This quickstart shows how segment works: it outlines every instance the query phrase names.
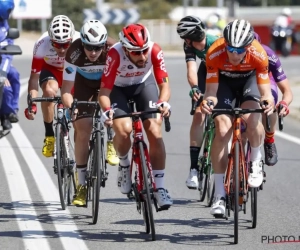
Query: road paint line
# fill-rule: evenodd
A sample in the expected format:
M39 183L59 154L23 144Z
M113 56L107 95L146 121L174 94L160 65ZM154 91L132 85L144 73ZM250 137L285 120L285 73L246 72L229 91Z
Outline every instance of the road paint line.
M43 229L40 223L37 218L37 214L32 203L32 199L29 191L19 163L15 154L9 142L5 137L0 140L0 154L8 184L12 203L14 207L14 211L19 228L20 232L21 232L24 246L24 249L37 250L44 249L46 250L51 249L48 243L47 238L43 233Z
M300 139L298 137L292 136L283 132L279 131L276 130L275 135L285 140L287 140L296 144L300 145Z
M88 249L86 245L80 236L78 232L78 228L73 220L69 210L67 208L65 211L61 210L61 207L59 199L59 193L44 165L36 153L27 137L24 133L19 124L13 124L13 128L11 134L15 140L19 149L24 158L26 163L29 167L30 171L34 178L41 194L45 202L49 202L51 205L47 207L48 209L49 216L53 218L53 223L60 240L65 249L79 249L81 250Z

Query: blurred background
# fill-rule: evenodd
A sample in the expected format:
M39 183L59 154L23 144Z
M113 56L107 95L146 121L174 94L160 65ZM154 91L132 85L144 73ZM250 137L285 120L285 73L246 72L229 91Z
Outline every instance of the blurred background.
M96 18L102 21L106 26L110 36L117 38L117 34L124 25L131 22L140 22L147 26L154 41L160 44L160 46L166 50L176 50L181 49L182 41L178 36L176 32L176 25L181 18L187 15L196 15L206 22L210 32L220 35L226 23L234 18L243 18L250 21L261 38L262 42L268 45L276 46L272 42L274 39L274 23L277 17L288 7L292 21L293 42L290 51L291 54L299 54L300 52L298 35L300 30L300 0L241 0L237 1L231 0L83 0L79 1L71 0L15 0L15 8L12 16L9 22L11 27L18 27L21 31L21 35L39 35L46 30L49 23L54 16L61 14L68 15L78 31L85 20ZM280 30L278 34L287 36L288 32L282 33Z

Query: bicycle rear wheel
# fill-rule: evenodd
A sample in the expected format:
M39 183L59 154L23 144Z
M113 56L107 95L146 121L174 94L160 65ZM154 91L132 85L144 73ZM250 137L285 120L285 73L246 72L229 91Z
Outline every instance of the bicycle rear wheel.
M139 150L140 156L141 166L143 177L143 189L144 187L143 193L144 203L147 213L145 213L145 216L147 216L149 221L150 227L151 228L152 240L154 241L156 240L155 229L153 214L152 205L151 199L150 190L151 181L149 181L148 173L148 169L147 164L145 159L144 148L143 142L139 142ZM147 223L147 219L146 218L145 223Z
M215 190L214 181L214 175L212 171L212 167L211 162L208 166L207 173L208 171L207 186L207 204L210 208L212 204L213 203L213 199Z
M101 148L101 139L100 132L96 132L95 141L93 149L93 159L94 157L91 174L92 173L91 185L92 183L92 224L96 224L98 219L99 205L100 194L101 182L102 177L101 176L102 163L101 156L102 153Z
M251 214L252 224L252 228L256 228L257 222L257 188L250 188L251 196Z
M69 161L67 157L64 140L64 133L62 128L62 124L58 123L56 126L56 149L55 170L57 175L60 200L62 210L65 210L70 201L71 200L69 196L71 192L70 193L71 181L71 177L68 173L67 169L69 165Z
M239 143L237 142L235 142L234 149L234 177L233 181L234 189L234 243L237 244L238 242L238 226L239 208L239 190L240 186L239 179L239 168L240 164L239 159Z

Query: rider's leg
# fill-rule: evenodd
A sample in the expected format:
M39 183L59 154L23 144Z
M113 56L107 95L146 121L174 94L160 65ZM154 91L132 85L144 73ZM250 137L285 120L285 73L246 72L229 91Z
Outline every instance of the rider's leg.
M11 66L8 74L7 77L11 85L13 96L11 105L12 105L13 110L14 111L9 114L9 120L14 123L19 121L19 119L17 115L17 113L19 109L19 102L20 84L20 75L18 71L17 71L15 67Z

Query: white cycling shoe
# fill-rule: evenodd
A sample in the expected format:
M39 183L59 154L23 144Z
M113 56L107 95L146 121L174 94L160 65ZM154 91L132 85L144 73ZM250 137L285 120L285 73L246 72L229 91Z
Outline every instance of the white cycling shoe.
M248 176L248 185L251 187L255 188L259 187L262 184L263 180L263 175L262 164L263 164L261 160L257 160L252 162L251 161L250 172Z
M198 179L198 171L195 169L191 169L188 177L186 181L186 186L190 189L197 189L199 184Z

